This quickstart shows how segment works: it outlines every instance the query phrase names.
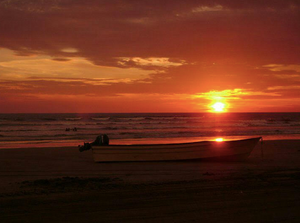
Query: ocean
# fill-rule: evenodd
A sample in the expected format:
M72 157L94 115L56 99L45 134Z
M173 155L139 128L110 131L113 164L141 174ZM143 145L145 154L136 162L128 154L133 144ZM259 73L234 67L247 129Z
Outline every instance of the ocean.
M261 136L265 139L300 139L300 113L190 113L157 113L105 114L101 113L85 114L65 114L0 114L0 148L39 147L64 146L76 146L85 142L92 142L99 134L108 134L111 144L150 143L189 142L203 140L214 140L221 137L225 140L246 138L250 137Z

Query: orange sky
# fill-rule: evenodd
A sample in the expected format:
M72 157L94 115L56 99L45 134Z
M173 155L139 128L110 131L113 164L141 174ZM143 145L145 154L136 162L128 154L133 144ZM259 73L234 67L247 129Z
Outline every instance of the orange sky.
M226 103L226 110L230 112L300 112L300 2L295 0L276 1L262 0L243 1L237 0L184 0L135 0L111 1L58 0L52 1L34 0L0 0L0 113L23 112L208 112L214 102Z

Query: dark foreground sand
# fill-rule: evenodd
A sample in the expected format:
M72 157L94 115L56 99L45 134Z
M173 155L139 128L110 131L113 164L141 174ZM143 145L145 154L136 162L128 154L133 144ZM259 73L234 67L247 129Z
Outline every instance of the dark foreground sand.
M300 141L291 140L289 141L264 141L264 159L261 158L260 145L255 149L247 161L243 162L212 163L206 162L128 163L116 163L98 164L93 162L91 150L80 154L76 147L70 148L0 149L0 222L170 222L300 222Z

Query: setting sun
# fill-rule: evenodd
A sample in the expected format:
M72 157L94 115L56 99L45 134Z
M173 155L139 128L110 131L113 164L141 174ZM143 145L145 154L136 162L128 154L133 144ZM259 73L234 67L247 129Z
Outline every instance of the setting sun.
M210 107L212 107L214 112L224 112L225 110L225 104L221 102L217 102L215 103Z

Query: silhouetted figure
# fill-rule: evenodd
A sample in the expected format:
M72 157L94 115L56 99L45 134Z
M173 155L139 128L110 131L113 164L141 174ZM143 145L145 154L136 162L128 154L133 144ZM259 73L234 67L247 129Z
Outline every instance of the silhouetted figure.
M105 134L101 135L97 136L97 137L94 142L91 143L91 145L95 145L100 146L105 145L109 145L109 139L107 135Z
M92 148L92 146L105 146L109 145L109 137L106 135L105 134L101 135L97 136L97 137L94 142L90 143L84 143L84 145L82 146L79 145L78 148L79 146L79 151L82 152L86 150L88 150Z
M70 128L66 128L65 131L70 131Z
M73 131L77 131L77 128L75 127L74 126Z

